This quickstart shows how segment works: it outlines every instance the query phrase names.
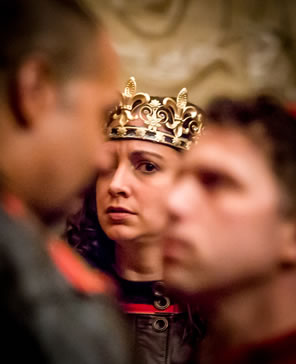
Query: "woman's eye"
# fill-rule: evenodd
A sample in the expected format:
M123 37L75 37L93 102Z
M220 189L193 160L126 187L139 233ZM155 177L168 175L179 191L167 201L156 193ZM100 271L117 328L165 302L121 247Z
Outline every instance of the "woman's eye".
M142 162L138 164L137 169L138 170L140 171L148 174L149 173L153 173L159 169L152 163L150 162Z

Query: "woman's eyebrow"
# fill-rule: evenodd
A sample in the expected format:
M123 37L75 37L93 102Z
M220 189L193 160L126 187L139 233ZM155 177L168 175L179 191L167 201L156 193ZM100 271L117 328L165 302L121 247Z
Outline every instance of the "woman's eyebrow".
M132 152L131 151L130 155L136 157L142 157L144 155L150 155L155 157L161 160L163 159L163 156L160 154L155 152L144 150L136 150Z

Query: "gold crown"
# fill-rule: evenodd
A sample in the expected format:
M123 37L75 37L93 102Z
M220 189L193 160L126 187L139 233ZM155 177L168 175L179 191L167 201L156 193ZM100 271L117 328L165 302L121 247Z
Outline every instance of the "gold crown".
M107 130L108 137L111 139L138 139L160 143L179 149L188 150L194 141L196 142L201 133L203 126L203 111L199 108L191 104L187 104L188 97L186 88L183 88L179 93L176 99L169 97L153 97L146 93L136 93L136 82L134 77L130 77L122 94L120 104L112 114Z

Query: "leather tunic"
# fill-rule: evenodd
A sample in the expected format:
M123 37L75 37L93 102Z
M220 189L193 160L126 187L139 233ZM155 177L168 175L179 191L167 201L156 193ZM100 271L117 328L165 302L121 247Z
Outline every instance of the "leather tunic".
M127 314L131 328L131 338L138 353L144 364L189 364L194 357L204 333L204 324L197 315L191 315L190 309L186 306L182 306L166 295L163 282L159 281L139 282L129 281L118 278L120 287L120 302L124 312Z

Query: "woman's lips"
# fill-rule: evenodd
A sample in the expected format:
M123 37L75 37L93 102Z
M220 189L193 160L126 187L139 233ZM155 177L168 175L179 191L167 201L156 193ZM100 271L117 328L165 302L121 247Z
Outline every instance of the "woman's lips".
M110 219L115 222L119 222L124 220L132 215L136 215L137 214L125 208L121 207L110 207L108 208L107 208L106 212Z

